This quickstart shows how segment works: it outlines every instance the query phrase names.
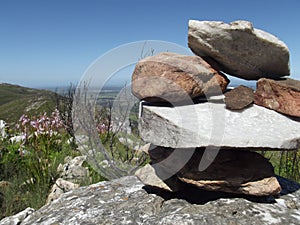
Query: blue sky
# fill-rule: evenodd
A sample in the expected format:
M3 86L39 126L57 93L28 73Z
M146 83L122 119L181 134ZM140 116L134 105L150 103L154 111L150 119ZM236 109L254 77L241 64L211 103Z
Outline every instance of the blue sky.
M31 87L66 86L72 82L76 84L93 61L108 51L120 45L136 41L147 40L159 40L171 42L187 47L188 19L207 20L214 20L228 22L240 19L251 21L255 27L270 32L286 43L290 51L291 77L300 79L300 0L294 0L277 1L271 0L251 0L246 1L238 0L210 1L194 0L149 0L145 1L139 0L109 0L105 1L87 0L0 0L0 82L13 83Z

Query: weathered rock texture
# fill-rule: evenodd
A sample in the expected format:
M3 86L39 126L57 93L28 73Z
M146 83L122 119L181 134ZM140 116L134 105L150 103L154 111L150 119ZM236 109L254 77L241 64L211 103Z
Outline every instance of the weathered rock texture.
M205 95L220 94L225 90L229 82L229 81L223 74L219 73L200 57L196 56L187 56L174 53L160 53L160 54L146 58L138 62L132 76L132 93L140 99L143 99L149 102L168 102L172 103L190 100L196 97Z
M53 186L51 187L50 192L47 198L46 203L47 204L51 203L53 201L58 198L64 193L77 188L81 185L79 184L82 183L86 182L89 178L89 169L82 166L87 157L85 156L78 156L74 158L68 156L64 159L65 163L63 164L59 164L58 169L57 167L57 172L60 173L60 178L58 178Z
M61 178L58 178L55 183L50 190L50 193L47 198L46 203L47 204L51 203L53 201L58 198L64 193L77 188L81 185L77 184L65 180Z
M165 107L149 106L143 105L139 126L140 135L145 141L153 144L159 146L175 148L187 148L213 146L238 148L269 149L296 149L300 147L300 122L289 118L274 111L255 105L239 112L226 109L224 104L219 104L207 102L205 103L174 107Z
M300 218L300 185L282 178L278 178L283 188L283 195L278 198L269 197L267 198L243 198L243 196L230 195L224 193L201 191L188 184L185 188L185 192L173 193L166 193L162 191L152 189L144 186L136 177L130 176L108 182L102 182L87 187L83 187L64 194L61 198L29 215L26 219L19 223L20 225L50 224L71 225L88 224L141 224L145 225L162 224L212 224L216 225L231 224L240 225L244 224L255 225L260 224L264 225L269 224L299 224ZM11 222L13 218L11 217L0 221L1 225L15 224Z
M71 157L66 157L64 161L65 161L65 164L59 164L57 170L60 174L60 177L64 179L65 180L76 183L84 182L88 179L89 175L89 173L88 169L82 166L87 157L85 156L78 156L72 159Z
M291 79L274 80L262 78L257 83L257 88L255 94L255 104L263 106L267 108L272 109L281 113L292 116L300 117L300 81Z
M220 69L231 75L248 80L256 80L262 77L277 78L290 74L289 65L289 51L286 45L276 37L264 31L254 28L250 22L246 21L235 21L229 24L215 21L201 21L189 20L188 45L195 54L200 56L212 58L219 63Z
M226 108L233 110L240 110L247 107L253 103L254 101L254 90L248 87L241 85L225 93L225 100Z

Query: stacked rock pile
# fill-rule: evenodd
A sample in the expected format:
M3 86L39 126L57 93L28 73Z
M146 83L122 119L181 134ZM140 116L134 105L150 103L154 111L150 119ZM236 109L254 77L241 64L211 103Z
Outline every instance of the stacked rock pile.
M289 51L286 45L276 37L264 31L254 28L249 21L236 21L229 24L212 21L200 21L190 20L189 24L188 43L190 49L194 52L196 56L187 56L174 53L163 53L143 59L137 63L132 76L132 93L142 101L139 125L140 136L152 146L147 152L150 156L152 163L138 170L136 174L144 184L161 188L170 191L178 191L183 183L190 183L202 189L260 196L275 195L280 194L281 188L274 174L274 170L270 162L256 151L261 150L269 151L298 149L300 145L300 81L285 78L290 74L289 65ZM247 80L258 80L256 91L244 86L240 86L231 90L226 89L229 83L226 74Z

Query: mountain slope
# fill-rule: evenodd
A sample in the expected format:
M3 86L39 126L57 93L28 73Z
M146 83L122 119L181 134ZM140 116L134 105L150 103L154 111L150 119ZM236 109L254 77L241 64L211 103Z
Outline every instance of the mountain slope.
M28 88L16 85L6 84L0 84L0 119L4 120L8 123L16 123L23 113L31 116L40 114L44 112L50 113L54 110L55 106L55 93L50 91Z

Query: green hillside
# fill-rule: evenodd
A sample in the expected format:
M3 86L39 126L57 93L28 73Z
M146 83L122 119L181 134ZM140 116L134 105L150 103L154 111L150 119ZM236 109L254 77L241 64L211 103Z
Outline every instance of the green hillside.
M55 106L55 93L50 91L28 88L16 85L8 84L0 84L0 119L4 120L8 123L15 123L19 119L22 114L34 115L38 115L44 112L50 113L54 110Z

